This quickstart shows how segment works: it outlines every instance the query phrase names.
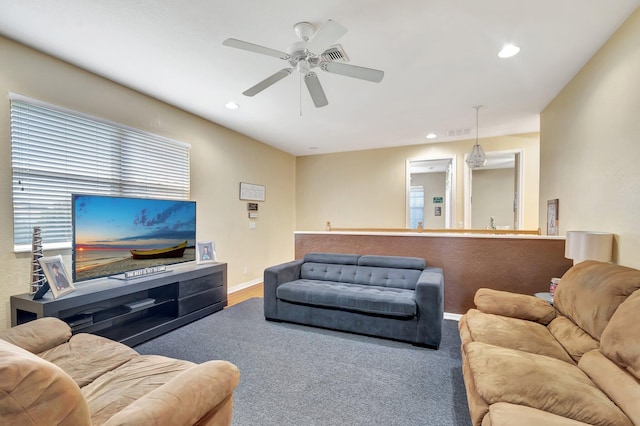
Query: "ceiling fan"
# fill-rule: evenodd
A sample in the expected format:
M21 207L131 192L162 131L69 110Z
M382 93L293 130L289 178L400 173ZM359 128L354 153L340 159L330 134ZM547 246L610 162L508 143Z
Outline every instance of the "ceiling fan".
M336 62L347 58L341 52L340 48L334 45L338 39L346 33L347 29L333 20L328 20L315 31L314 26L307 22L301 22L294 25L294 30L300 40L291 44L285 52L231 38L224 40L223 45L265 55L271 56L288 61L290 66L279 71L243 92L244 95L252 97L291 74L294 70L298 70L303 77L308 90L315 106L319 108L327 105L328 101L316 73L312 71L315 67L327 72L378 83L383 79L384 72L379 70Z

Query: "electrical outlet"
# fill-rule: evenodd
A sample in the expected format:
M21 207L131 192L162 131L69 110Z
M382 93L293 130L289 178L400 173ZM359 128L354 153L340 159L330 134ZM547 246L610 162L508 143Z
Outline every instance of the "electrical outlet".
M243 273L244 275L248 274L248 268L245 266L243 269Z

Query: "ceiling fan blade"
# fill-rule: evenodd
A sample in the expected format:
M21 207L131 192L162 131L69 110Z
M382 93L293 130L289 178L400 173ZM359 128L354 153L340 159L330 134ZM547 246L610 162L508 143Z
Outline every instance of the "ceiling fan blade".
M378 83L383 79L384 72L382 71L369 68L346 64L333 62L321 62L321 68L327 72L337 74L359 79L365 80Z
M279 71L262 81L250 88L243 92L243 95L251 97L259 93L287 76L292 72L293 68L286 68Z
M309 52L319 55L332 45L341 37L345 34L348 30L340 24L332 20L328 20L317 30L308 43L306 47Z
M318 108L328 105L328 101L318 78L315 72L309 72L304 76L304 80L313 101L315 106Z
M224 40L223 45L230 47L246 50L252 52L266 55L286 60L290 59L290 55L284 52L262 46L232 38Z

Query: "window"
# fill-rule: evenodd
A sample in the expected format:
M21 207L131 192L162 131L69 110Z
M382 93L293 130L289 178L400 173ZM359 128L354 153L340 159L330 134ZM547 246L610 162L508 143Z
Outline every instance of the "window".
M11 129L13 188L14 251L30 251L33 227L41 227L44 249L71 247L71 193L131 196L154 198L190 199L190 145L36 101L11 94Z
M422 222L423 227L425 226L424 219L424 186L411 186L410 189L409 199L410 205L410 228L415 230L418 226L418 222Z

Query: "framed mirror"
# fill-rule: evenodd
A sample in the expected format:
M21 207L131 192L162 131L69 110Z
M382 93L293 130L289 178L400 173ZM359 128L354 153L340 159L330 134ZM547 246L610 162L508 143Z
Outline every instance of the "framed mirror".
M406 185L406 228L417 229L420 225L424 229L448 229L453 227L455 223L456 163L455 156L445 156L445 157L421 159L408 159L406 167L407 172Z
M470 169L465 163L464 226L468 229L522 229L523 217L523 198L522 194L523 182L523 150L511 150L509 151L500 151L486 152L487 158L487 166L476 169Z

